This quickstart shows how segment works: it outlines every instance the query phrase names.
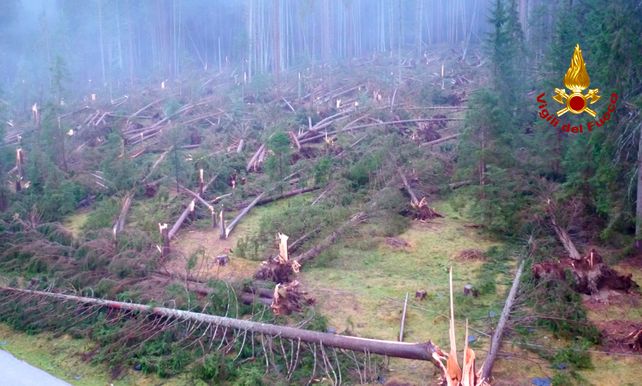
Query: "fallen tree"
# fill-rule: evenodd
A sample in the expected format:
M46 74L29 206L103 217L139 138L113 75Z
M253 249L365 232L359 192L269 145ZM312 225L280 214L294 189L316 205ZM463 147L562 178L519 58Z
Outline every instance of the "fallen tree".
M481 374L481 378L486 380L490 379L493 366L500 348L502 338L506 323L510 314L519 287L520 281L524 266L526 260L522 260L515 274L514 280L508 295L497 326L491 340L489 352L484 363Z
M628 292L632 288L637 288L638 284L632 280L632 275L621 275L605 263L602 257L595 248L591 248L588 253L582 256L565 228L559 224L556 213L560 211L550 198L546 204L546 213L550 220L551 225L560 242L569 256L555 261L545 261L532 266L533 276L537 279L557 280L566 281L566 271L570 271L573 279L572 287L575 291L586 294L595 294L604 288ZM571 204L571 211L578 210Z
M222 238L226 239L235 227L240 221L253 207L257 205L257 204L265 194L265 192L262 192L235 217L225 228L224 234Z
M295 340L359 352L364 352L401 358L428 361L434 360L432 355L441 350L430 341L422 343L408 343L339 335L265 323L206 314L162 307L157 307L140 304L115 301L96 298L41 291L22 289L10 287L0 287L0 292L4 293L5 297L14 297L21 294L55 301L80 303L118 310L144 314L149 314L181 321L189 321L208 324L241 331Z
M175 223L170 229L168 233L169 239L172 239L178 231L185 220L189 214L189 213L193 211L196 199L192 199ZM203 191L204 191L214 182L218 175L216 175L204 186Z
M133 192L128 192L125 196L122 203L121 210L112 228L113 234L115 238L118 233L122 232L124 228L127 215L131 206L133 196Z
M312 187L294 189L279 195L264 198L258 201L255 205L258 206L263 205L274 202L279 200L289 198L298 195L314 191L321 188L317 186ZM237 209L241 209L249 205L249 203L245 203L238 206L237 205Z
M319 243L307 251L294 258L300 265L314 258L334 243L338 237L345 233L347 230L364 221L367 216L365 212L359 212L354 215L346 222L337 228Z

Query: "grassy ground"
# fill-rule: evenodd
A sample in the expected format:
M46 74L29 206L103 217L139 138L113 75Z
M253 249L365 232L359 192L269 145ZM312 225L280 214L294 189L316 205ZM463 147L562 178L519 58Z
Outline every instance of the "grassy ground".
M329 324L340 333L351 333L359 336L394 340L398 338L402 304L406 292L410 293L405 338L407 342L431 340L442 347L448 347L448 268L453 266L458 349L463 349L465 319L469 320L479 367L485 357L489 339L482 331L489 331L495 326L511 281L515 260L510 257L504 263L490 270L479 260L460 260L457 256L464 249L488 250L503 245L490 239L477 229L465 225L469 222L442 201L434 205L446 217L425 223L414 221L407 230L394 238L409 243L406 247L391 246L377 231L377 223L366 224L355 234L340 241L328 251L303 268L300 279L317 303L319 311L329 318ZM236 280L251 277L260 262L236 256L234 251L240 239L256 232L263 216L269 216L289 203L284 201L256 208L239 224L228 240L219 240L218 231L210 229L209 220L202 220L179 232L174 247L182 256L171 263L175 270L184 274L188 256L201 247L205 250L204 258L197 265L202 276ZM0 340L7 343L1 347L22 359L74 384L105 385L109 379L108 370L101 366L83 362L79 353L86 350L89 343L64 337L54 338L48 334L33 336L13 332L0 324ZM553 377L555 373L550 364L533 353L513 346L509 338L504 343L494 370L497 385L530 385L532 377ZM642 357L594 352L592 356L594 369L580 371L582 376L594 385L636 384L642 375ZM424 384L437 377L434 368L430 363L391 359L388 379L411 384ZM589 318L594 321L617 319L642 320L639 302L631 298L624 302L612 296L610 302L589 309ZM169 382L131 371L114 385L184 384L188 380L179 378ZM475 298L461 296L462 287L469 282L478 285L487 281L494 283L496 287ZM622 272L633 272L634 279L642 284L642 267L624 262L615 267ZM230 253L231 263L217 271L212 262L213 258L222 253ZM544 334L537 339L548 347L557 347L563 344ZM84 214L71 217L67 226L74 230L82 222ZM416 290L427 290L427 300L414 300Z
M79 237L82 232L82 228L86 221L90 213L90 210L82 210L84 211L79 211L67 217L65 221L63 222L63 226L71 232L74 237Z
M407 291L411 294L406 322L405 342L430 340L443 347L448 346L448 268L453 265L453 285L456 292L456 310L458 345L463 349L465 318L475 327L485 328L489 312L500 313L505 291L512 275L510 271L497 277L498 284L497 293L491 293L475 298L465 298L459 294L466 283L477 283L483 261L459 261L455 258L462 250L474 248L484 251L499 244L481 236L476 229L463 226L467 222L451 211L447 204L437 203L437 210L446 216L441 219L436 219L427 223L413 222L410 228L397 237L409 243L409 247L400 249L389 246L382 237L363 238L348 239L336 246L324 260L303 269L302 281L315 297L322 313L329 317L330 325L340 332L349 332L359 336L394 340L398 338L403 299ZM391 379L416 384L425 384L425 380L434 378L434 367L428 363L400 360L391 360ZM472 330L471 334L478 338L473 347L484 350L488 343L488 338ZM414 300L415 290L427 290L428 296L425 301Z

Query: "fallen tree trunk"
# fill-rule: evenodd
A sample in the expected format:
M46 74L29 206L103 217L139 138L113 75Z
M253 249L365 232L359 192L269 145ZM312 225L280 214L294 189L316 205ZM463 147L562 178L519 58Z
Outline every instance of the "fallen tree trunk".
M64 302L72 302L95 305L100 307L160 316L177 320L201 322L241 331L245 331L288 339L359 352L365 352L393 357L418 360L431 361L433 353L439 352L439 348L430 341L422 343L408 343L346 336L320 332L241 319L237 319L162 307L155 307L142 304L130 303L87 297L40 291L21 289L9 287L0 287L0 292L25 295L51 299Z
M178 219L169 231L168 234L169 239L172 239L180 228L182 224L185 220L191 211L195 204L196 199L193 199L179 217ZM218 175L216 175L204 186L203 191L205 191L214 181Z
M512 306L519 287L520 281L524 266L526 260L522 260L515 274L515 277L507 298L501 315L496 329L491 340L491 343L489 353L484 363L482 371L481 379L488 381L491 375L493 365L498 353L505 326L511 311Z
M277 196L268 197L260 200L254 205L258 206L267 204L275 201L292 197L297 195L302 194L320 189L320 187L316 186L314 187L302 188L296 189L289 191ZM245 207L250 204L244 204L237 206L237 209L241 209Z
M341 129L305 138L300 140L300 144L302 144L326 137L326 136L338 134L339 133L352 131L365 128L373 127L390 125L395 124L410 123L427 122L437 122L444 121L442 122L453 121L460 121L464 119L458 118L419 118L421 119L404 120L400 120L374 123L354 126Z
M569 255L570 258L574 260L581 260L581 256L574 244L572 240L565 229L564 229L557 224L554 217L552 217L551 222L555 232L559 239L562 244Z
M551 224L558 238L567 252L570 258L574 260L581 260L582 258L569 235L565 229L557 223L557 219L555 213L556 203L549 198L546 207L546 212L550 218Z
M431 141L420 144L420 146L429 146L434 145L448 141L456 138L459 137L459 134L455 134L448 136L444 137Z
M225 227L225 236L224 238L226 239L234 228L247 213L257 204L260 199L264 196L265 192L264 192L259 195L244 209Z
M192 196L198 201L200 202L205 206L211 211L213 211L214 207L202 198L198 193L194 192L187 188L181 185L181 189Z
M131 206L133 196L133 192L128 192L124 198L120 213L115 222L112 228L114 237L124 229L127 215Z
M411 204L417 206L419 205L419 200L409 184L406 177L402 171L399 167L398 171L406 190L410 196L411 200Z
M258 160L261 154L265 150L265 146L263 143L259 148L254 154L251 158L246 167L246 172L250 172L253 168L256 169L256 163Z
M363 221L366 217L365 212L359 212L354 215L346 222L340 226L318 244L307 251L294 258L298 263L302 264L314 258L334 243L338 237L350 228Z

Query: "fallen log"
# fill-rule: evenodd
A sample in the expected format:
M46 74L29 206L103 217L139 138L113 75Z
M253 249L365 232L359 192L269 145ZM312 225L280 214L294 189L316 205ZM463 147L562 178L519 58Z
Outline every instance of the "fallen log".
M254 154L251 158L246 167L246 172L250 172L253 168L256 169L255 165L262 152L265 150L265 146L263 143L259 148Z
M260 199L264 196L265 192L262 192L229 223L225 229L225 235L224 239L226 239L234 228L247 213L257 204Z
M134 118L139 114L144 111L148 108L167 99L167 97L163 97L163 98L153 101L135 112L128 117L129 121L130 120Z
M420 146L429 146L434 145L448 141L456 138L459 137L459 134L455 134L448 136L444 137L431 141L420 144Z
M313 259L335 242L337 238L350 228L363 221L367 217L365 212L359 212L354 215L346 222L340 226L318 244L307 251L294 258L301 265L306 262Z
M515 274L514 280L508 295L496 329L491 340L489 353L484 363L481 375L481 379L487 381L490 379L493 366L498 353L505 326L509 316L519 287L520 281L524 266L526 260L522 260Z
M326 133L304 138L300 140L301 144L317 140L328 136L337 134L371 127L384 126L388 125L408 123L427 122L437 122L458 121L462 121L464 118L421 118L419 119L405 120L401 120L382 122L373 123L360 125L349 127L345 127L341 129Z
M567 252L570 258L574 260L581 260L581 256L574 244L572 240L567 232L563 227L558 224L556 216L554 212L554 207L556 206L552 200L548 198L546 209L547 214L549 215L551 224L558 238Z
M294 340L358 352L365 352L393 357L427 361L432 361L434 353L440 352L439 348L430 341L422 343L408 343L364 338L326 333L241 319L231 318L175 309L87 297L9 287L0 287L0 292L4 292L6 296L20 294L27 296L32 296L64 302L73 302L93 305L107 308L144 314L149 314L177 320L201 322L242 331L249 331L254 333Z
M202 198L198 193L194 192L187 188L181 185L181 189L192 196L193 197L198 201L208 208L210 211L214 211L214 207Z
M133 192L128 192L123 199L123 203L121 207L121 210L112 228L114 238L124 229L127 215L131 206L133 196Z
M254 205L258 206L267 204L276 201L283 199L289 198L297 195L306 193L320 189L320 187L316 186L315 187L301 188L292 190L284 193L280 195L269 197L260 200ZM250 204L242 204L237 206L237 209L241 209L245 207Z
M409 184L406 177L402 171L400 167L398 170L398 174L399 174L406 190L410 196L411 200L411 204L416 206L419 204L419 200Z
M175 236L180 227L194 207L196 199L193 199L179 217L168 233L168 238L171 239ZM218 175L216 175L204 186L203 191L204 191L214 182Z

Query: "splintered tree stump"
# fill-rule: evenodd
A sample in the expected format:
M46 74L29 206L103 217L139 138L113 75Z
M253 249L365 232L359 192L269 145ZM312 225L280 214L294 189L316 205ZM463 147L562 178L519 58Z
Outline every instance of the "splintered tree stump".
M215 258L215 261L218 266L226 266L229 261L229 256L226 254L222 255L220 255Z
M159 228L161 239L162 246L161 249L161 258L166 258L170 253L170 240L169 233L168 224L164 223L166 224L159 224Z
M474 288L472 284L466 284L464 287L463 292L465 296L471 296L476 297L479 295L479 291L478 290Z

